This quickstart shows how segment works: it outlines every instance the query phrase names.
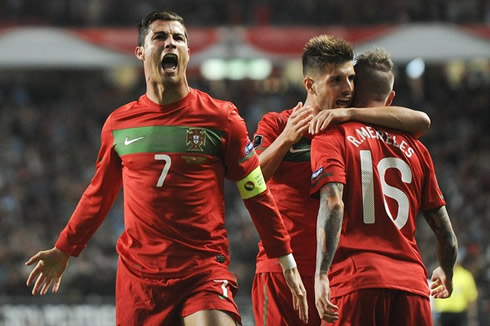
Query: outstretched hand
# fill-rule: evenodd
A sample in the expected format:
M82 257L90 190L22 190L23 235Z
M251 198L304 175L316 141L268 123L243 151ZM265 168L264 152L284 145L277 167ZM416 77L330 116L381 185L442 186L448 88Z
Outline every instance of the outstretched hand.
M41 295L46 294L52 284L53 285L52 290L53 294L57 292L59 288L62 276L68 263L69 256L64 253L60 250L56 248L53 248L49 250L39 252L29 259L24 265L29 266L38 263L31 272L28 277L26 285L30 286L34 283L32 291L33 296L39 293ZM37 280L34 282L37 276Z
M321 319L327 322L332 323L339 319L338 308L337 306L331 303L330 299L331 293L329 285L329 281L327 276L315 276L315 301L317 310Z
M432 283L430 287L431 291L431 295L435 298L439 298L441 299L448 298L451 296L453 289L452 277L448 277L441 267L437 267L433 272L431 279Z
M305 288L302 281L297 267L293 267L285 270L283 272L286 282L290 289L292 294L293 300L293 306L295 310L299 312L299 317L305 324L308 323L308 306L306 292Z
M313 135L317 134L324 130L333 123L338 123L350 121L352 118L351 110L348 108L337 108L335 109L329 109L323 110L317 113L315 117L311 120L309 128L309 133Z

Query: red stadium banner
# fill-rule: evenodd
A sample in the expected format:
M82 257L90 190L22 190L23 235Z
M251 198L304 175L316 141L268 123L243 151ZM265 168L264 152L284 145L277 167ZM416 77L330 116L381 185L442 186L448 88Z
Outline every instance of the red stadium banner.
M105 47L125 53L133 54L136 46L138 34L136 28L93 28L89 29L69 29L70 32L86 41ZM189 38L189 46L192 52L196 52L197 53L210 47L218 41L218 30L215 28L193 28L188 30Z
M245 37L247 42L254 47L268 53L283 55L301 55L305 44L309 39L317 35L325 34L334 35L342 38L354 44L367 41L379 37L388 33L394 28L390 26L356 27L343 27L339 26L319 27L278 27L268 26L266 27L257 27L247 28Z
M326 26L308 27L283 27L267 26L247 27L243 26L227 27L192 27L188 29L191 57L190 68L198 67L205 59L216 58L227 60L235 58L246 59L267 58L278 65L292 58L300 58L305 44L313 35L330 34L343 38L352 43L359 53L376 46L382 47L390 51L395 62L407 62L418 56L428 62L444 62L456 59L490 58L490 25L420 24L404 24L402 25L380 25L361 27ZM75 67L79 68L96 67L109 67L139 64L134 55L134 50L137 44L137 32L135 28L64 28L48 26L10 26L0 28L0 67ZM36 55L32 55L32 48L36 48Z
M475 25L462 25L461 27L467 31L474 34L474 35L482 37L487 40L490 40L490 25L483 25L477 24Z

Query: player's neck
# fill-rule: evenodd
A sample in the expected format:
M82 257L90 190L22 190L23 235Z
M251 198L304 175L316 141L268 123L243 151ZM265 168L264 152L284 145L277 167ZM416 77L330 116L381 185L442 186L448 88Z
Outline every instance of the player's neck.
M315 116L318 112L318 110L316 102L313 98L312 96L308 95L303 105L303 107L309 107L313 108Z
M182 83L177 85L167 86L160 84L147 85L146 96L152 101L160 105L165 105L173 103L182 99L188 94L190 90L188 85L186 83Z

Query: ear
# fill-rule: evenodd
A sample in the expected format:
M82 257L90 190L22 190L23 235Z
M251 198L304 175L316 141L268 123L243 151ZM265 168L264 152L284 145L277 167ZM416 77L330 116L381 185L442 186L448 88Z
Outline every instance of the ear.
M309 77L305 77L303 81L305 88L309 94L316 95L316 89L314 80Z
M392 90L387 99L385 103L385 106L390 106L395 96L395 91Z
M137 46L135 49L135 56L140 60L144 61L145 57L144 56L144 47L142 46Z

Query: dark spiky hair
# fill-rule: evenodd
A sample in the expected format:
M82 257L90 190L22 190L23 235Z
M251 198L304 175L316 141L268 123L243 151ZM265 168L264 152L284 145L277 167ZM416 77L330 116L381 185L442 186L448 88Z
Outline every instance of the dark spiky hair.
M310 73L319 72L328 64L340 64L354 60L354 51L352 45L348 42L332 35L320 35L310 39L305 46L302 58L303 70L304 77L305 76Z

